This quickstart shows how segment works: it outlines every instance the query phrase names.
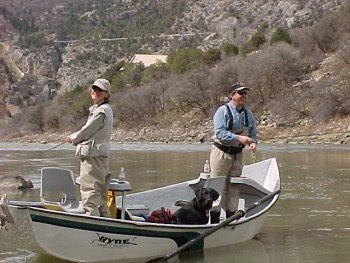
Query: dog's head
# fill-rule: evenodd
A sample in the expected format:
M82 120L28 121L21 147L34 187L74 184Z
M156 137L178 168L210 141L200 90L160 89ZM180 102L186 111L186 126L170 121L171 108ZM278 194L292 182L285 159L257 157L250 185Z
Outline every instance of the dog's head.
M215 190L211 188L199 188L195 193L196 199L199 207L203 209L204 210L210 210L212 206L213 202L219 198L219 193Z

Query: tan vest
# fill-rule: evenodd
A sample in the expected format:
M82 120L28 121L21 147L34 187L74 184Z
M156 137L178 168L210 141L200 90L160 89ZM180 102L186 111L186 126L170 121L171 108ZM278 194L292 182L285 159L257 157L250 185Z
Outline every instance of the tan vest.
M96 111L100 112L104 112L106 116L106 122L104 126L97 132L94 139L92 143L91 156L98 155L109 155L110 151L110 140L113 128L113 115L111 107L107 104L103 104L96 109Z
M90 139L82 142L78 145L76 151L76 155L83 157L92 157L103 156L108 157L110 153L110 138L112 133L113 125L113 113L111 108L109 104L103 104L97 107L95 106L90 107L90 112L89 119L85 125L94 125L88 121L96 115L103 114L106 116L104 120L104 125L94 134L89 135Z

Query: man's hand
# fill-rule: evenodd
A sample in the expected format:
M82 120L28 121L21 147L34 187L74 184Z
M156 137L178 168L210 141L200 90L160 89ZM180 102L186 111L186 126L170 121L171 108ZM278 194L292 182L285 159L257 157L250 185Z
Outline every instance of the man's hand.
M238 139L237 137L238 142L242 144L247 145L255 144L254 140L247 136L238 135Z
M71 143L72 143L72 141L70 137L70 135L68 135L65 140L66 142Z
M249 147L250 151L255 151L256 149L256 143L254 142L250 144L249 143Z

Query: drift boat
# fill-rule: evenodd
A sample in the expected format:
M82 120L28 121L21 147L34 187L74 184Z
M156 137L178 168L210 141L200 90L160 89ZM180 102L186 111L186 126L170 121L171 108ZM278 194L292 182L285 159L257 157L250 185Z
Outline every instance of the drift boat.
M90 216L84 214L75 195L75 182L73 174L70 170L58 168L43 168L41 183L41 202L31 202L9 201L2 197L0 218L3 225L12 221L11 211L15 209L29 215L31 227L37 244L45 253L55 257L76 262L101 262L116 261L123 262L134 260L141 262L156 258L165 260L184 250L194 250L211 248L235 244L249 240L258 234L266 218L268 212L277 201L280 193L280 178L276 159L272 158L253 164L244 166L241 177L232 178L230 182L237 185L240 189L239 212L227 219L223 212L220 224L191 225L165 224L146 222L143 216L163 207L170 209L173 214L179 208L176 204L178 200L192 200L197 189L204 187L214 188L221 194L225 177L211 178L209 174L201 173L196 179L137 193L127 194L131 189L130 183L125 181L112 180L109 190L120 194L114 199L117 212L116 218L106 218ZM64 198L58 202L49 201L45 195L46 190L53 190L65 192ZM64 174L68 175L66 180Z

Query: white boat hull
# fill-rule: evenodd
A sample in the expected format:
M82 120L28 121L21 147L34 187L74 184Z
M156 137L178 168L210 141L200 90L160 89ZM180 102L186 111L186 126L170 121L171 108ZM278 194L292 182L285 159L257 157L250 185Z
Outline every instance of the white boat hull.
M152 224L155 226L145 223L138 223L134 224L118 222L112 222L116 220L102 220L99 218L90 218L85 216L67 215L63 212L52 212L48 213L38 208L32 208L30 212L32 228L39 246L48 254L68 260L79 262L91 262L121 260L143 258L148 258L166 255L197 236L211 228L210 226L199 226L193 227L174 225L166 225ZM260 230L263 224L266 214L264 214L252 220L239 224L236 223L220 229L192 248L193 249L203 249L223 246L243 242L252 239Z

